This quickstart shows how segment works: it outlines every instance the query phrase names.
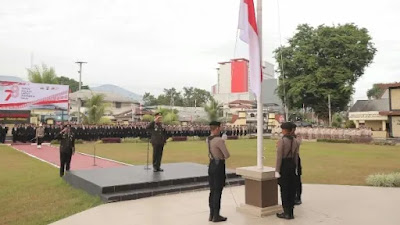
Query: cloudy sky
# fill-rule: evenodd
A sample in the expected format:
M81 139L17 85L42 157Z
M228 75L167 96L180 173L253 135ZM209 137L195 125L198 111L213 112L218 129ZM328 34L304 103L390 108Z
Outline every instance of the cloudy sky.
M74 62L78 60L88 61L83 70L83 82L92 86L111 83L123 87L140 94L147 92L160 93L163 88L193 86L210 90L210 86L216 83L218 62L245 55L244 46L239 43L235 51L236 30L238 17L239 0L82 0L0 0L0 75L11 75L26 79L26 68L30 67L32 54L34 64L44 63L55 68L58 75L62 75L78 79L78 67ZM264 59L274 63L271 52L280 45L280 35L283 45L294 32L297 25L301 23L308 23L314 26L352 22L369 30L378 51L373 63L356 85L355 99L364 99L366 90L374 83L400 81L400 31L397 26L400 21L400 2L395 0L279 0L280 18L278 14L278 0L263 0L263 41Z

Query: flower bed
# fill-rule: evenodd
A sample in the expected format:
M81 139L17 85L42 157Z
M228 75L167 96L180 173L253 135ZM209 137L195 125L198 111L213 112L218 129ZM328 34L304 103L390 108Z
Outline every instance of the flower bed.
M187 136L173 136L172 139L172 141L187 141Z
M121 138L103 138L101 139L103 143L121 143Z

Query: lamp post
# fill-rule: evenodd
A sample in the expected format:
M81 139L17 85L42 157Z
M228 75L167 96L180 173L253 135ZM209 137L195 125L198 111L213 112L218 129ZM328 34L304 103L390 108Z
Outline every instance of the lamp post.
M78 61L74 63L80 64L79 65L80 69L79 69L78 73L79 71L79 87L77 96L78 108L78 116L77 120L78 124L81 123L80 112L81 104L81 100L79 96L81 90L82 84L81 80L82 74L82 64L86 64L88 62Z

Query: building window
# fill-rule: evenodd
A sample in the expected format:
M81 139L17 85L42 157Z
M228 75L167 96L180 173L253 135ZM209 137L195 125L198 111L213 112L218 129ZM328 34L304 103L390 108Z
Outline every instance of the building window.
M121 104L122 106L121 102L115 102L115 106L117 109L121 108Z

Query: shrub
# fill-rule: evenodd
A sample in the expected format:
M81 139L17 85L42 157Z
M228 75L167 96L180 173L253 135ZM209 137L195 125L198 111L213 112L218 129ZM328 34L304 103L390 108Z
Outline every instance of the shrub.
M393 172L395 173L385 174L376 174L368 176L366 180L367 185L371 186L380 187L400 187L400 172Z
M321 142L336 143L352 143L352 141L351 140L335 139L317 139L317 142Z
M76 139L75 142L75 144L82 144L85 142L81 139Z
M136 143L141 142L140 138L124 138L122 141L122 143Z
M390 141L386 140L383 140L379 141L374 141L371 143L375 145L388 146L395 146L396 144L397 143Z
M356 128L356 127L355 123L351 120L347 120L345 124L345 128Z

